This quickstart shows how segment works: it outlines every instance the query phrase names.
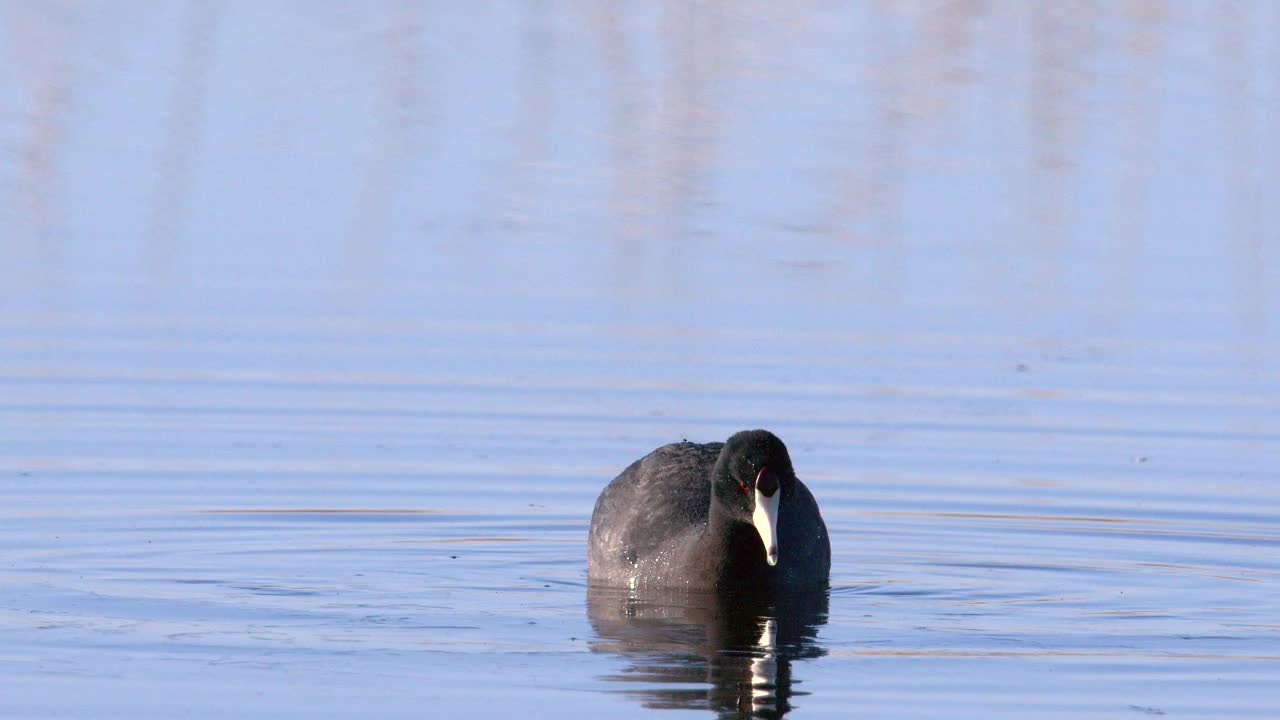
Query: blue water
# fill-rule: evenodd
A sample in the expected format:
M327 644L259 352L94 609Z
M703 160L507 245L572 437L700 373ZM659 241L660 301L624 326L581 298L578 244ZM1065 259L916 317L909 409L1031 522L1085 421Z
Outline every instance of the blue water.
M1182 1L1071 7L1048 3L717 5L414 4L0 4L0 496L0 716L78 718L652 716L1059 718L1272 718L1280 704L1280 245L1277 214L1280 11L1262 0L1221 6ZM596 493L622 468L659 444L764 426L778 432L823 509L834 549L831 593L763 606L711 597L587 592L584 538Z

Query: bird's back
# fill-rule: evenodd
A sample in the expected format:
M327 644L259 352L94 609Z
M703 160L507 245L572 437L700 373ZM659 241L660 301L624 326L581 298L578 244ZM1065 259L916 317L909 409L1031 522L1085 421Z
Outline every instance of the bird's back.
M641 564L680 563L705 531L710 500L710 471L724 443L701 444L682 442L660 447L628 467L608 485L597 500L591 522L588 563L590 581L597 584L626 585L646 570Z

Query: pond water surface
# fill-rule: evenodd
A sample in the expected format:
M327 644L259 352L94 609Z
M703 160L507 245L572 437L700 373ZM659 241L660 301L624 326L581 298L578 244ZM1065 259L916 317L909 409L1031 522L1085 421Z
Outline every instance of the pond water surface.
M1141 0L1129 3L802 3L746 7L717 3L0 3L0 602L0 715L7 717L762 717L1274 718L1280 705L1280 221L1280 10L1264 0L1219 5ZM585 537L596 493L621 469L660 443L715 441L751 426L775 430L818 499L833 540L831 592L764 603L689 594L638 595L586 587Z

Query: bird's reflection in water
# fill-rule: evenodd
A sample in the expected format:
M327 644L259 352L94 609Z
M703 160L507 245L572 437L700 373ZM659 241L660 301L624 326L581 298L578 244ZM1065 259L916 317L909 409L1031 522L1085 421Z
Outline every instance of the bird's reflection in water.
M621 673L604 678L610 681L628 684L617 691L636 697L648 708L710 709L725 717L781 717L791 709L791 697L806 694L793 690L791 661L825 655L817 640L817 629L827 621L829 596L826 590L796 595L765 597L672 591L649 591L642 593L622 589L594 588L588 589L588 612L597 636L592 651L615 653L628 660L628 667Z

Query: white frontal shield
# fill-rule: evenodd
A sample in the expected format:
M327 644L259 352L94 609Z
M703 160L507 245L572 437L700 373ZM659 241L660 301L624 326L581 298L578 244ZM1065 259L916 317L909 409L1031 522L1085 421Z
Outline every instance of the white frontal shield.
M755 508L753 512L753 523L761 538L765 550L768 565L775 566L778 561L778 545L777 526L779 501L782 494L781 488L777 488L771 497L763 494L757 489L755 493Z

